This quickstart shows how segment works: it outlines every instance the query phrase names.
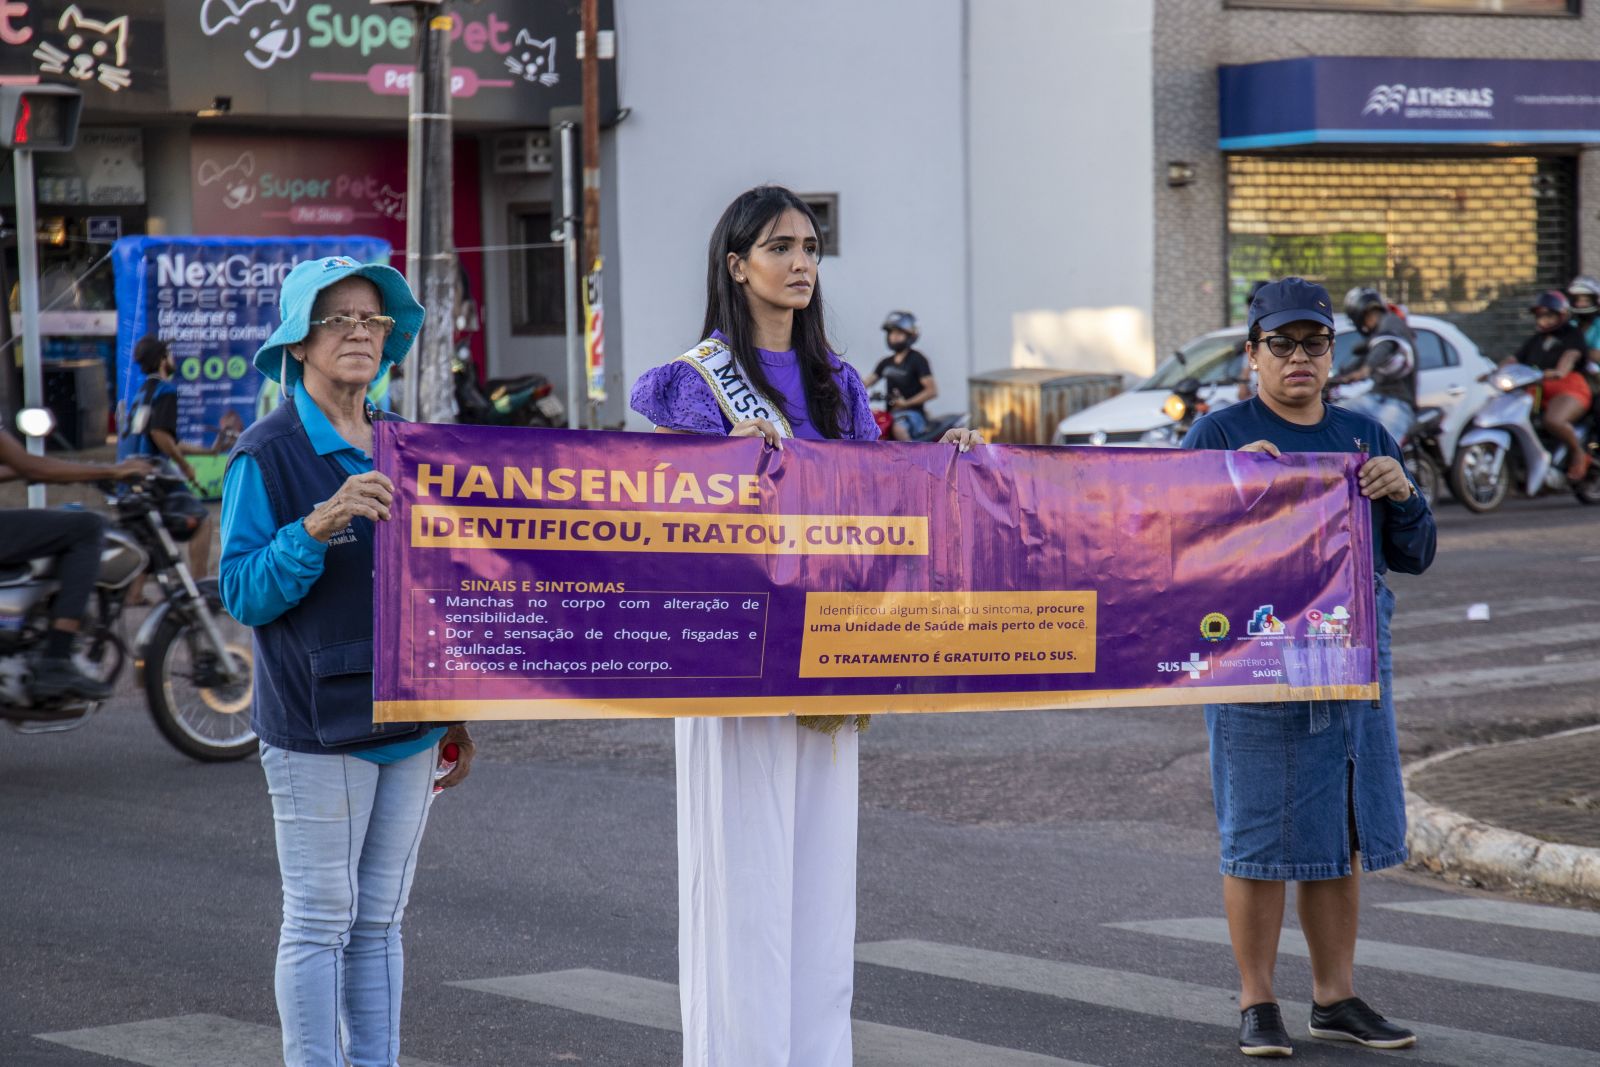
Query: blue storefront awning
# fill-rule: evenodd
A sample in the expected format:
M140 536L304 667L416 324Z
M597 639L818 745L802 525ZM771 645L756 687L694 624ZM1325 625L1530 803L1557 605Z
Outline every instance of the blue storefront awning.
M1600 144L1600 61L1571 60L1428 59L1405 57L1306 57L1219 68L1221 149L1231 151L1315 144Z

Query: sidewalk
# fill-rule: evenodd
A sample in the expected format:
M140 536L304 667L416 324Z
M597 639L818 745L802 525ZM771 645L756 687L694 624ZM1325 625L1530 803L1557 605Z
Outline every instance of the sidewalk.
M1600 726L1591 726L1536 739L1456 750L1422 760L1406 768L1411 863L1436 873L1467 878L1486 885L1519 888L1600 905Z

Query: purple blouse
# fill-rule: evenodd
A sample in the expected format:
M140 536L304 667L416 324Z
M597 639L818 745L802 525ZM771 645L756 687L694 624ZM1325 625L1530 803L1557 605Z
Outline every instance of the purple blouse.
M715 395L696 369L683 360L676 360L645 372L633 386L629 406L656 426L695 433L725 435L732 427L717 402ZM784 395L783 409L796 439L823 440L809 419L798 357L794 351L776 352L758 349L758 356L774 390ZM835 376L841 391L840 429L842 440L879 440L880 433L871 409L867 390L856 369L834 356Z

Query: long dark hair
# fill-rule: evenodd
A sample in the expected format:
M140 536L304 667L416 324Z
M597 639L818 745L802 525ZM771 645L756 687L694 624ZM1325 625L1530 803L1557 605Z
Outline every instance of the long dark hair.
M782 407L787 398L773 387L758 357L748 298L741 285L734 281L726 264L729 252L744 258L778 217L792 208L809 220L821 248L822 232L812 208L787 188L763 184L740 195L725 209L709 241L706 312L701 337L707 338L716 330L725 336L743 374L752 387ZM833 372L836 366L826 334L819 278L807 307L795 311L791 342L800 363L808 419L825 438L841 438L840 411L843 396Z

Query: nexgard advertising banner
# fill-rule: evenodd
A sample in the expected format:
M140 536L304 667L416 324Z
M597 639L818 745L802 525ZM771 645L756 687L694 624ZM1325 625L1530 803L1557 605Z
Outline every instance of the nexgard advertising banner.
M131 356L138 341L149 334L167 342L177 369L174 380L178 393L178 438L209 451L189 458L205 490L218 494L227 451L239 433L276 402L276 387L254 369L253 354L279 324L278 303L281 281L298 262L339 254L367 262L388 263L390 243L375 237L347 236L321 238L133 237L118 240L113 251L118 316L117 387L120 408L125 408L146 378ZM118 452L126 454L130 445L124 439Z

